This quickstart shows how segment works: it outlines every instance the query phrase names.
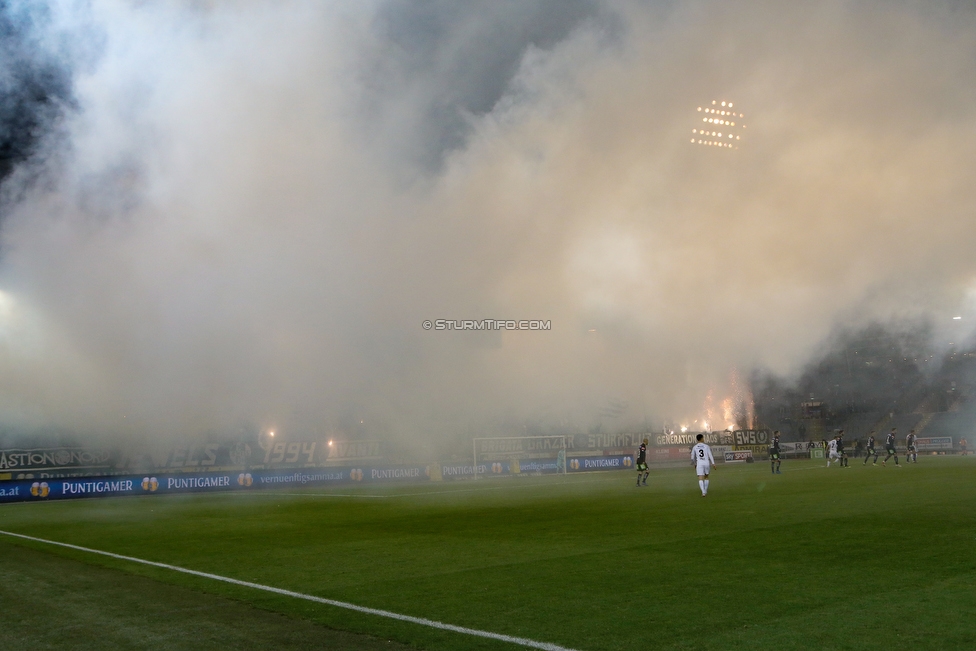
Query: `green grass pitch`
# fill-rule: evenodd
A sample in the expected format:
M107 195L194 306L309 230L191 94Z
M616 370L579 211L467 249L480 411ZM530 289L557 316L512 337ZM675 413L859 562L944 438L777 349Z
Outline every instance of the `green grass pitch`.
M900 468L852 464L850 469L826 468L816 461L784 461L782 475L770 475L768 463L717 467L708 498L701 499L693 468L653 469L646 488L635 488L633 472L491 479L474 482L321 488L11 504L0 507L0 529L156 561L395 612L590 651L628 649L976 649L976 458L921 457L919 463ZM6 648L159 648L514 649L513 645L371 616L122 561L0 536L0 628Z

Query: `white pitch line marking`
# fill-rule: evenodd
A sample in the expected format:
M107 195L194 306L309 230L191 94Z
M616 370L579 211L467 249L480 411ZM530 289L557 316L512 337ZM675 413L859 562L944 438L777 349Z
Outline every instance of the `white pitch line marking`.
M32 541L105 556L117 559L156 567L250 588L378 616L468 635L492 639L546 651L577 651L554 644L480 630L392 612L319 597L275 587L231 578L176 566L55 541L0 530L0 534Z

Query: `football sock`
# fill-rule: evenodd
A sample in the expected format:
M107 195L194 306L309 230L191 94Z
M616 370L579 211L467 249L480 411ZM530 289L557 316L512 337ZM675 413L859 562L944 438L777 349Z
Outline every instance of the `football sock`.
M703 481L704 486L704 490L705 494L707 494L709 485L709 479L708 481L707 479Z
M705 482L704 480L699 480L700 489L703 495L706 493Z

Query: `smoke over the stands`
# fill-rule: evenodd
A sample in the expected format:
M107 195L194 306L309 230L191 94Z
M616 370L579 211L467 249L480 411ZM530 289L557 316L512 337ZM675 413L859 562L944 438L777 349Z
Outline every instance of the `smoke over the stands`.
M709 395L718 404L755 368L796 374L832 331L877 321L929 320L938 342L967 340L976 315L975 219L971 159L976 143L976 36L976 12L959 4L896 2L794 4L694 2L662 7L636 1L508 3L95 2L91 5L3 2L0 11L19 33L18 66L0 65L1 87L20 90L38 61L55 61L71 80L65 101L23 102L18 112L44 105L30 144L4 181L0 265L0 421L127 434L176 435L236 431L244 424L294 432L434 441L453 436L519 434L531 428L614 428L703 417ZM690 145L702 104L733 100L748 125L738 150ZM427 331L426 319L536 319L552 321L550 331Z

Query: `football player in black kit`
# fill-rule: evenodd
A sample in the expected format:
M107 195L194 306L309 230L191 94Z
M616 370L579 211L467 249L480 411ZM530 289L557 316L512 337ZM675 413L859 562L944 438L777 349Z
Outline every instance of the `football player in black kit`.
M773 437L770 443L769 450L769 456L771 464L771 472L774 474L781 474L780 467L781 462L780 457L780 445L779 436L780 432L778 430L773 433Z
M875 439L874 432L871 433L867 441L866 450L866 455L863 464L866 466L869 458L873 455L874 457L873 464L871 465L876 465L878 457L878 453L875 449Z
M885 443L885 449L887 454L886 458L882 461L883 466L885 466L888 459L894 457L896 467L900 467L898 460L896 449L896 428L892 428L891 432L887 435Z
M649 474L648 467L646 461L646 451L648 439L644 438L642 443L639 448L636 462L637 474L637 486L646 485L646 480ZM643 472L643 483L641 478Z
M906 463L917 463L917 437L913 428L906 438Z
M849 467L848 457L844 449L844 445L843 436L844 430L839 430L837 436L837 450L841 457L840 462L841 467Z

